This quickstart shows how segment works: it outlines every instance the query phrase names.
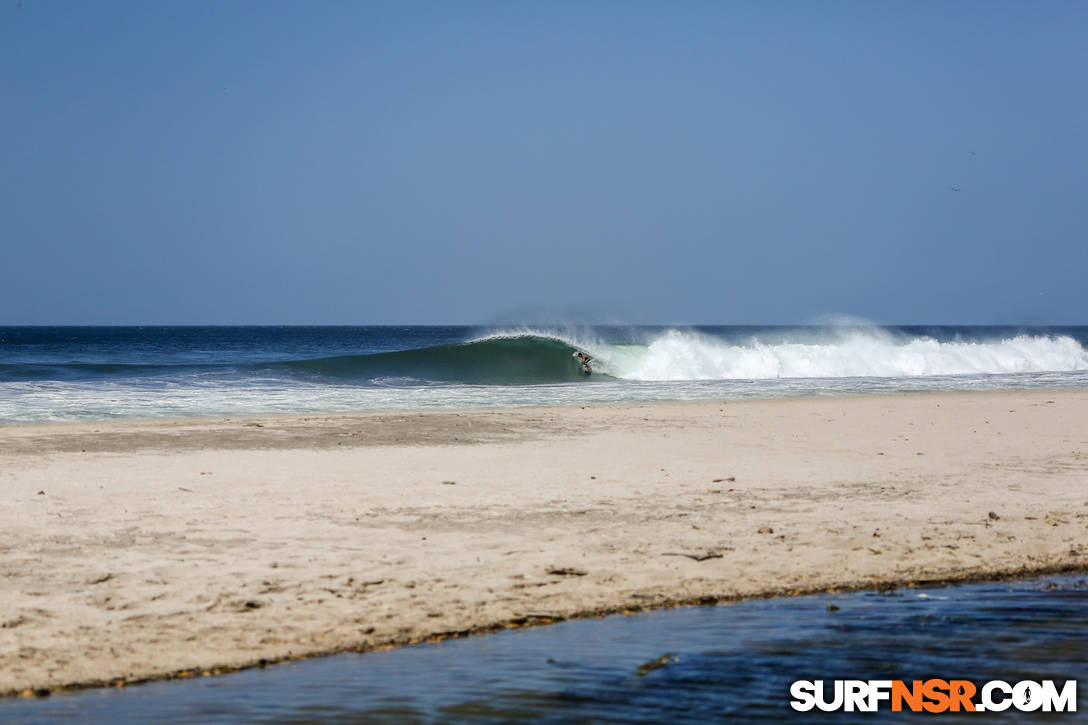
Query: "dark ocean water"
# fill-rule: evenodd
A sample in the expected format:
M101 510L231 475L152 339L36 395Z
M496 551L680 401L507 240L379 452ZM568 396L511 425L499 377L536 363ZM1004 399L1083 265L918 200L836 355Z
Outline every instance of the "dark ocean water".
M898 391L1088 387L1088 327L835 327L608 327L547 329L436 327L0 327L0 422L262 413L340 411L764 397ZM592 355L592 375L585 375L573 355L580 350Z
M55 695L45 700L0 700L0 722L15 724L60 722L93 725L134 725L146 723L336 723L537 723L874 722L910 720L932 722L1083 722L1088 686L1088 583L1078 575L996 583L760 600L607 617L363 654L345 654L224 676ZM979 686L990 680L1079 681L1077 713L950 713L916 716L892 713L796 713L789 707L791 682L801 679L923 680L932 678L971 680ZM639 668L667 655L665 667Z

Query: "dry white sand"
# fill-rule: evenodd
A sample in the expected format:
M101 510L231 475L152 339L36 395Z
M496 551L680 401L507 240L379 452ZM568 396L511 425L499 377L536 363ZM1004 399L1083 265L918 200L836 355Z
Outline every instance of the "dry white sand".
M1088 555L1088 391L1033 391L591 407L0 427L0 693L153 678L414 640L439 633L685 601L1086 568Z

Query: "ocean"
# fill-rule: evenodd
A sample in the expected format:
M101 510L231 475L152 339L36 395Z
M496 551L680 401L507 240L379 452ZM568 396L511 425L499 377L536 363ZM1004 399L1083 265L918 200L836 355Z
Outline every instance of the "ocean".
M852 325L795 327L707 326L685 327L440 327L0 327L0 423L233 415L729 399L892 392L1088 387L1088 327L883 327ZM584 374L573 354L580 351L590 354L592 374Z

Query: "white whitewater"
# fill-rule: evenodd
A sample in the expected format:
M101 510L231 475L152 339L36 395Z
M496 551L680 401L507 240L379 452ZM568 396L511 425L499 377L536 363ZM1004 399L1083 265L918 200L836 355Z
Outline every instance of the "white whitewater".
M911 378L931 376L986 375L1088 371L1088 352L1071 337L1044 337L1023 335L992 341L940 341L930 338L898 339L882 330L868 329L840 333L825 342L790 342L762 343L756 338L741 345L691 331L668 330L644 345L609 345L593 342L583 345L596 359L596 369L619 379L638 381L756 380L783 378Z

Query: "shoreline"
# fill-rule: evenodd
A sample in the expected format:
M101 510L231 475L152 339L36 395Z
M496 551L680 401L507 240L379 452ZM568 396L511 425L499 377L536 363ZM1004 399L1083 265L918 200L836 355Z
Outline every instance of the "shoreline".
M629 410L659 407L773 405L804 401L860 401L887 398L897 399L930 398L937 400L986 396L1010 396L1088 393L1086 388L1032 388L989 390L926 390L834 393L830 394L803 393L771 397L616 401L449 408L395 408L352 411L266 412L171 416L124 417L105 419L0 422L0 452L0 457L6 453L44 451L12 448L31 438L37 445L62 435L85 436L89 433L103 433L98 442L105 442L112 435L160 432L163 443L193 447L205 446L215 450L271 448L291 448L290 443L282 439L271 443L259 441L259 431L249 431L257 435L247 439L237 428L263 428L269 425L278 426L281 432L291 432L317 424L325 426L373 425L370 434L387 424L410 424L420 418L467 417L516 417L520 414L550 415L564 411L587 410L624 412ZM421 443L468 444L490 441L453 437L427 439L414 430L411 436L399 433L382 437L348 442L354 447L385 444L411 447ZM235 435L225 439L205 439L199 442L177 436L186 432L232 431ZM308 436L292 440L298 449L316 445L333 446L324 436ZM125 440L121 447L101 447L100 452L128 450L133 441ZM512 438L534 430L510 431L503 426L504 436ZM54 448L43 452L71 451L75 444L61 448L54 442ZM136 440L150 449L166 447ZM538 418L534 423L546 421Z
M186 426L193 424L234 422L246 420L277 421L360 419L375 417L411 417L427 415L486 413L500 413L504 411L542 411L587 408L633 408L664 405L768 403L814 399L862 399L876 397L950 396L988 394L995 395L1055 391L1076 393L1088 390L1084 380L1056 386L1040 386L979 388L948 387L897 389L845 389L817 388L773 393L767 390L730 397L736 391L720 390L713 395L702 395L686 398L658 397L566 399L548 402L468 403L458 406L447 405L335 408L285 412L281 410L217 411L160 414L123 414L111 417L66 418L46 420L38 419L0 419L0 432L23 428L57 431L67 428L94 427L123 427L133 424ZM494 389L505 389L506 385L495 385Z
M188 668L141 678L96 680L85 682L75 682L52 688L29 688L0 692L0 700L46 698L54 694L69 694L91 689L112 688L123 689L151 683L228 675L254 669L263 669L286 663L352 653L360 654L422 644L434 644L448 640L487 635L507 630L549 626L564 622L585 619L597 619L620 614L627 616L649 612L699 606L723 606L742 602L789 597L800 597L823 594L854 593L872 590L883 592L904 588L923 589L991 582L1021 581L1038 577L1088 574L1088 562L1075 565L1065 565L1013 571L970 574L956 578L910 581L885 581L863 582L835 587L806 590L771 591L749 596L721 597L703 597L691 600L668 601L647 605L640 604L574 613L568 616L531 615L501 622L478 625L465 630L440 632L413 639L356 647L349 646L325 651L317 651L274 659L264 658L236 666L217 666Z
M921 393L738 401L300 415L0 425L0 469L8 495L0 508L0 695L187 677L291 660L615 612L813 592L1008 578L1088 569L1088 390Z

